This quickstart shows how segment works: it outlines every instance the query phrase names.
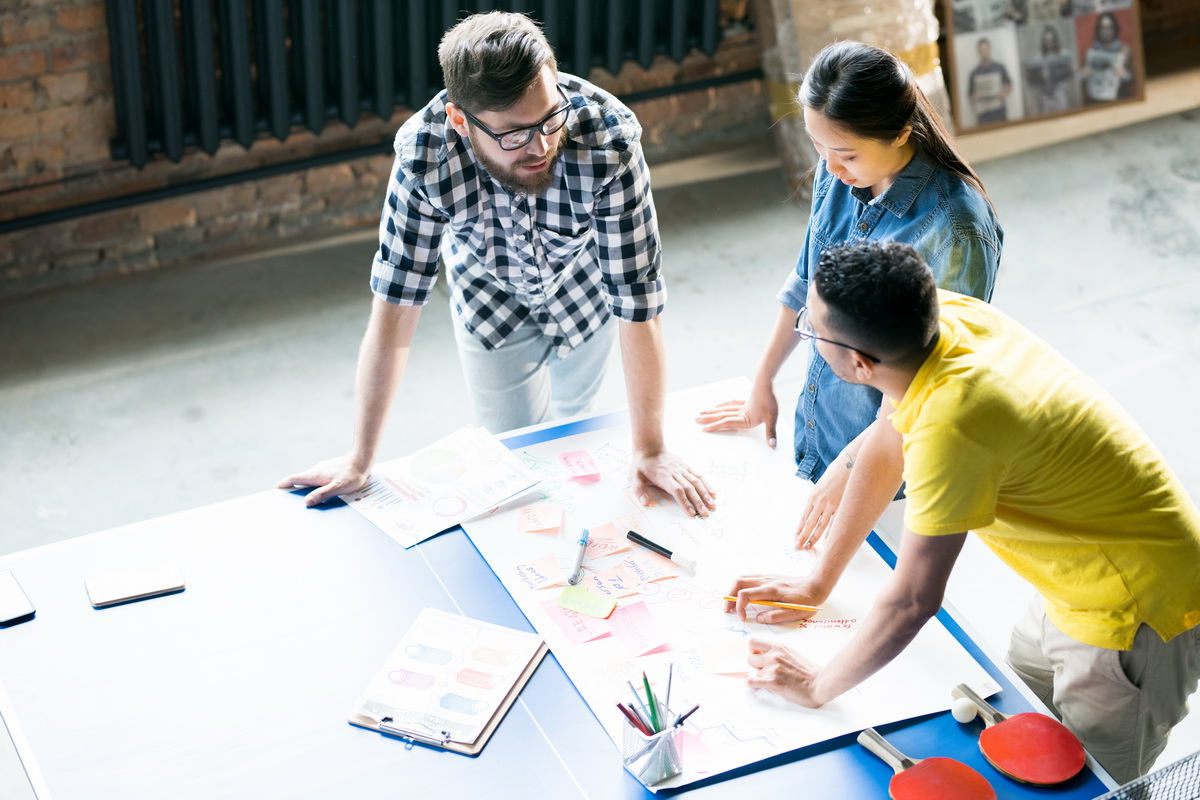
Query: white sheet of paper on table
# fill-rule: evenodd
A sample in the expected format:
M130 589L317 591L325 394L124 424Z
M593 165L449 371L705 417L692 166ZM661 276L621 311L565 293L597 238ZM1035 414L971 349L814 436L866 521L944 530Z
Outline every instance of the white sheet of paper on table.
M811 566L812 553L793 550L790 538L811 484L796 478L788 447L767 449L760 430L728 435L705 434L690 420L710 403L744 395L744 379L672 394L668 399L668 446L717 488L718 510L707 519L690 519L671 502L644 510L633 503L627 477L629 434L627 427L598 430L522 448L519 453L543 479L544 502L561 505L573 524L595 529L612 522L620 532L633 528L669 546L685 547L698 558L697 573L642 584L635 595L618 599L618 609L642 603L665 642L658 648L632 634L581 637L569 633L569 624L552 618L552 590L531 589L519 580L515 566L544 557L553 537L517 532L516 507L465 524L469 536L511 593L619 747L624 723L613 704L630 700L627 682L646 673L662 693L669 664L675 664L671 703L673 713L701 704L685 726L686 750L706 753L703 759L684 759L682 775L651 788L680 786L779 754L863 729L948 709L951 687L967 681L990 693L999 687L941 624L930 622L900 657L854 690L816 710L796 706L768 692L749 689L729 653L753 634L791 646L813 661L823 664L855 634L891 570L868 544L859 550L825 607L812 621L797 627L745 623L722 611L722 596L740 574L767 572L801 574ZM561 452L588 451L602 472L602 480L585 485L552 468ZM627 552L584 562L593 575L615 565L631 554ZM630 641L649 647L650 655L630 652ZM791 441L782 429L778 440Z

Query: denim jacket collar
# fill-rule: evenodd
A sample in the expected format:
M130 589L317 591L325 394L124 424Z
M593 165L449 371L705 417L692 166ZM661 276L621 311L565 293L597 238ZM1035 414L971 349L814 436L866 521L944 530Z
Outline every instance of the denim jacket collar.
M890 187L876 200L876 204L890 212L897 218L902 218L908 213L924 188L934 174L935 166L918 152L901 171ZM869 188L854 187L851 191L855 198L868 205L872 200Z

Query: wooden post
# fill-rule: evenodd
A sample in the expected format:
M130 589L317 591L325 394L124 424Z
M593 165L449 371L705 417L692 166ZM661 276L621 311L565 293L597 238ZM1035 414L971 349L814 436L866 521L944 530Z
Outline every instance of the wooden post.
M801 79L812 58L821 48L835 41L853 39L882 47L894 53L911 67L919 83L941 114L948 127L953 125L937 41L940 28L934 9L934 0L755 0L755 11L761 38L764 71L777 144L784 163L787 179L798 197L808 199L811 193L812 173L818 159L805 132L796 96Z

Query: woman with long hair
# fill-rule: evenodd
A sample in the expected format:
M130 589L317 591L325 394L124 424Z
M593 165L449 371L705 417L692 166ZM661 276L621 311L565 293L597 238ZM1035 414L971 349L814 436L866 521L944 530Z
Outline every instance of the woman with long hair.
M803 248L777 299L782 305L747 399L720 403L697 417L706 431L727 431L765 425L768 444L774 447L778 405L773 387L775 376L799 343L799 313L805 306L809 283L822 251L831 246L857 240L894 240L912 245L930 265L940 287L987 300L992 294L998 269L1003 233L979 176L966 161L908 66L888 51L861 42L845 41L830 45L816 55L798 91L806 128L818 155L810 218ZM799 477L817 482L796 529L796 546L807 546L823 533L837 511L866 428L878 417L882 395L877 390L842 382L810 344L808 373L796 407L794 447Z

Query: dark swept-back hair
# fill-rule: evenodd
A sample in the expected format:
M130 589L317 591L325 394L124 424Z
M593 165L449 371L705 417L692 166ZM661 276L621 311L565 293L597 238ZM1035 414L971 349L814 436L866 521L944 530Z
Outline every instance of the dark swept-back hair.
M873 353L884 361L903 365L921 361L935 340L938 330L939 307L936 282L929 267L913 247L903 243L864 240L832 247L823 252L813 279L815 287L827 309L826 324L862 352Z
M978 190L991 206L991 202L978 175L961 154L935 108L917 83L914 75L905 63L884 49L856 41L840 41L825 47L814 58L800 88L798 98L801 105L821 113L833 124L858 137L890 142L897 138L908 124L913 127L910 137L917 151L936 165L958 176Z
M547 65L557 72L557 63L552 49L538 25L523 14L494 11L467 17L445 33L438 47L438 56L449 101L469 111L503 111L515 105L537 78L543 67Z

